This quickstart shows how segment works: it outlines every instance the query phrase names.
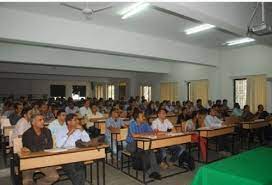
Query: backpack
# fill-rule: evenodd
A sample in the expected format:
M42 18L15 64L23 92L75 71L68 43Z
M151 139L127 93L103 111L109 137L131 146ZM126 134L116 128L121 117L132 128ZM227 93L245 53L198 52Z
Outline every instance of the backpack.
M143 170L143 169L147 170L149 169L151 165L150 164L149 158L148 156L150 155L149 152L143 151L137 151L132 154L132 165L133 169L138 170Z
M185 151L180 155L179 160L179 166L189 170L192 171L195 169L195 165L194 158L187 152Z

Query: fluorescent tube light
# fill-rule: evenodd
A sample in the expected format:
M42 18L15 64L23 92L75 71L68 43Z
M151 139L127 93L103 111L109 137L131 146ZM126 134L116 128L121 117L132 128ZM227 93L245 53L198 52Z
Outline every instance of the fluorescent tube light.
M151 4L144 2L139 2L137 3L136 3L124 9L120 14L122 15L122 19L125 19L143 10L149 6Z
M255 39L247 37L239 39L229 41L228 40L225 44L229 46L237 45L247 43L254 42L255 40Z
M203 25L196 26L185 30L185 32L187 35L192 34L206 30L216 27L214 25L208 24L201 24Z

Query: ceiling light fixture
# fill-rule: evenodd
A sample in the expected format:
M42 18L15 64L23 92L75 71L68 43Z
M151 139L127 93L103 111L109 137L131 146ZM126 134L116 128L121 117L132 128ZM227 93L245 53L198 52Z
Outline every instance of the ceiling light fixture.
M253 42L255 41L255 39L247 37L244 38L236 39L235 40L227 41L225 44L229 46L237 45L242 44Z
M187 29L184 31L187 35L196 33L210 29L215 27L214 25L208 24L204 24L197 26Z
M149 6L150 4L151 3L141 2L137 2L139 3L134 3L134 4L128 7L121 11L122 19L125 19L143 10Z

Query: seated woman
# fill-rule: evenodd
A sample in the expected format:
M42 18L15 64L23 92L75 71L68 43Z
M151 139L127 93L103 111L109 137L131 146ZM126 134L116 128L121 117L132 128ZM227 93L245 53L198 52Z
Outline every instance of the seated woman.
M120 119L119 113L119 109L117 108L112 108L112 109L109 116L110 116L106 121L106 134L105 132L106 140L107 144L109 145L115 155L117 153L117 149L116 142L113 142L113 146L111 146L111 132L116 131L123 127L127 127L127 125L122 121L124 120Z
M241 117L243 112L242 111L240 108L240 107L239 103L235 103L233 109L232 114L231 112L231 116L240 117Z
M245 105L243 111L241 118L244 120L242 121L250 121L254 119L254 117L253 113L250 112L250 106L249 105Z
M192 132L196 131L197 128L205 127L205 123L204 121L207 114L205 110L200 110L199 112L195 111L192 114L192 118L188 120L187 121L184 128L184 132ZM202 159L202 160L206 161L206 147L207 143L205 138L201 137L200 138L197 133L192 135L192 142L199 142L200 146L201 153Z
M182 122L186 121L190 118L188 114L188 110L187 107L184 107L180 110L182 111L179 115L177 119L177 124L181 124Z
M127 151L133 154L134 154L138 151L140 151L140 149L137 149L136 143L134 139L136 137L141 135L139 134L149 133L153 132L152 128L145 121L144 113L139 110L140 109L135 109L132 116L133 117L131 121L130 122L127 139ZM149 174L149 177L152 178L160 180L161 178L159 165L158 165L155 154L153 151L148 151L150 152L145 152L141 154L146 156L143 157L150 162L150 167L151 168L147 169L147 174Z
M12 136L12 140L13 139L17 137L22 136L24 132L30 128L31 128L31 125L30 120L32 116L32 109L31 107L27 107L23 109L21 114L22 118L18 121L13 130Z

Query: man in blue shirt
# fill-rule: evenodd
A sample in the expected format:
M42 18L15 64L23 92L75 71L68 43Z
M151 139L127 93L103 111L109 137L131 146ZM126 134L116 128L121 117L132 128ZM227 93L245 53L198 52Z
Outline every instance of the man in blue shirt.
M113 142L113 146L111 146L111 132L117 130L118 130L123 127L127 127L126 126L122 119L119 118L119 113L117 108L112 108L112 110L110 112L110 119L109 117L106 121L106 133L105 131L106 140L107 144L109 144L111 149L112 149L114 154L118 153L117 152L116 146L116 142Z
M137 152L136 143L134 139L134 137L140 136L140 135L144 133L148 133L153 132L151 127L145 122L144 113L140 111L137 109L135 109L133 113L133 120L130 121L130 122L127 139L127 151L128 151L133 154ZM151 168L147 169L147 174L149 174L149 177L152 178L159 180L161 180L160 169L156 159L155 153L152 151L150 151L142 154L146 156L144 156L144 159L146 159L146 161L150 161L150 167ZM139 148L138 151L140 150Z

